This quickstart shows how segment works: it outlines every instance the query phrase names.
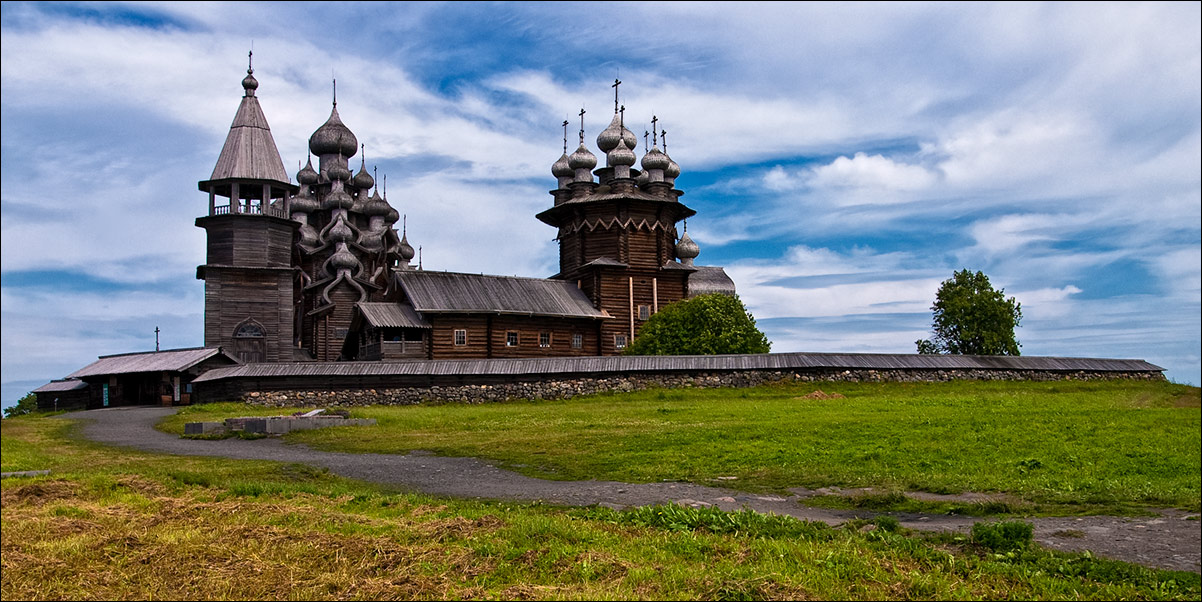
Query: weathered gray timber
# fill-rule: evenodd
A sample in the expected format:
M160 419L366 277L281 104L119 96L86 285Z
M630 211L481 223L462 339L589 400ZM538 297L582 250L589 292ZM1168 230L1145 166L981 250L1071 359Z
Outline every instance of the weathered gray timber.
M558 398L608 391L626 391L657 387L740 387L784 380L899 381L941 381L961 379L1016 380L1107 379L1122 378L1163 379L1162 368L1141 360L1092 358L862 354L781 353L775 354L702 356L626 356L473 360L440 360L413 362L266 363L215 369L196 380L202 401L241 400L278 405L282 396L287 405L328 404L411 403L446 401L492 401L519 397Z

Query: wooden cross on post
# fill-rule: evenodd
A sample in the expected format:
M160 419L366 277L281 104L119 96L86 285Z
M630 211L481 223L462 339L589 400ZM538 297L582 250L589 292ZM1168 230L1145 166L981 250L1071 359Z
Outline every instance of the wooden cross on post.
M580 127L579 134L580 144L583 145L584 141L584 116L586 112L584 108L582 107L579 113L580 121L581 122Z
M619 113L619 95L618 86L622 83L619 79L615 79L611 87L613 87L615 91L615 114Z

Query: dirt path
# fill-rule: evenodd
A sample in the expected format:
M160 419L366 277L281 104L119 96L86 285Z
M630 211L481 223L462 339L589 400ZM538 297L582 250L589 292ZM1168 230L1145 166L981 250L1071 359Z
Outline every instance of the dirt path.
M606 481L549 481L524 476L475 459L440 457L418 452L403 455L359 454L320 451L276 439L244 440L235 438L220 440L189 440L154 430L153 425L176 410L172 408L137 407L97 410L67 414L63 418L83 420L83 435L98 442L160 453L301 463L326 468L341 476L397 486L430 494L463 498L535 501L572 506L602 505L617 508L673 502L685 505L710 505L729 511L747 508L836 525L852 518L874 516L871 512L843 511L804 506L805 491L788 496L769 496L685 483L659 483L637 484ZM1089 551L1096 555L1167 569L1202 572L1202 521L1176 510L1164 510L1157 517L1112 517L1108 516L1032 518L1034 537L1044 547L1067 551ZM924 530L967 532L977 519L962 516L905 514L896 516L905 527Z

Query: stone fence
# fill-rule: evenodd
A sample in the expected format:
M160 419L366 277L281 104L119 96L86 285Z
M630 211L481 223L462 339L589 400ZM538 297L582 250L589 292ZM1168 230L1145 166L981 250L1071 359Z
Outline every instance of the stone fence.
M428 384L409 386L362 386L276 389L268 387L237 391L227 389L226 399L236 399L256 405L279 407L322 406L408 405L452 403L474 404L519 399L568 399L576 396L612 392L627 392L658 388L670 389L691 388L739 388L777 382L936 382L956 380L1052 381L1133 379L1138 380L1165 380L1160 371L1070 371L976 369L902 370L846 369L837 370L781 371L750 370L688 373L644 373L599 377L544 376L534 380L472 384Z

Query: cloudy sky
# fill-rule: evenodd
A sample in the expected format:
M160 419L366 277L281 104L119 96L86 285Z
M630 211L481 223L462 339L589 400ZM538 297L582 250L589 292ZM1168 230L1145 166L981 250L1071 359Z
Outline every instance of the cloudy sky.
M1199 4L686 4L23 3L5 2L0 17L2 48L2 375L4 404L107 353L153 349L156 325L164 348L201 345L203 231L192 225L208 203L195 185L211 172L238 104L251 45L259 97L288 170L305 159L307 137L329 116L332 76L338 79L339 114L366 146L367 163L388 176L388 198L408 216L409 240L422 246L426 268L545 277L557 271L554 231L532 217L551 203L551 165L562 151L561 121L584 106L589 147L612 114L612 81L620 73L627 123L639 134L654 114L669 132L669 152L682 167L683 201L698 211L688 228L702 249L698 263L725 266L776 351L913 352L915 340L929 336L930 306L940 282L960 268L980 270L1022 303L1023 323L1017 334L1026 355L1142 358L1164 367L1171 379L1199 385L1202 48Z

